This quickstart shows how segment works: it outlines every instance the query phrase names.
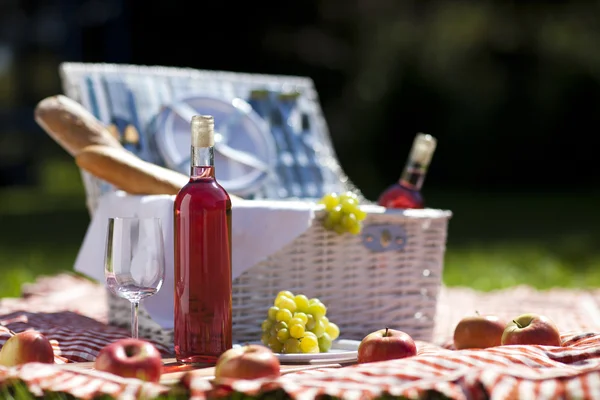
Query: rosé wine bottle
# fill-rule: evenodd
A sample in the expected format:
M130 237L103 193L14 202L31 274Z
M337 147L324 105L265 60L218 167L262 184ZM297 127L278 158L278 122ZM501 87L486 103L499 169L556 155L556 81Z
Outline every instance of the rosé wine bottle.
M187 364L214 364L221 354L232 347L232 297L231 230L231 202L228 193L216 182L213 157L214 135L214 123L213 116L194 116L191 122L191 167L190 180L176 196L174 207L174 276L175 280L174 297L174 345L177 362Z

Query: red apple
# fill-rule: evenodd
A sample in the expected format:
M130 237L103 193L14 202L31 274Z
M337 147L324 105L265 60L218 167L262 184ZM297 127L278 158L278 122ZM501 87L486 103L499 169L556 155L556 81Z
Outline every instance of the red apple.
M121 339L107 345L101 349L95 361L95 369L128 378L135 378L151 382L158 382L161 376L163 367L160 353L153 344L144 340L131 338Z
M533 314L523 314L514 319L513 321L509 322L504 331L501 341L502 345L536 345L561 346L561 340L559 331L553 321L543 315Z
M503 333L506 327L506 323L497 316L489 315L478 315L468 316L461 319L455 328L453 338L454 342L454 346L457 350L464 349L477 348L481 349L491 347L500 346Z
M264 346L255 344L251 344L230 349L224 352L217 361L215 369L215 379L227 378L232 379L245 379L247 380L265 378L275 378L280 376L280 362L276 355L268 348Z
M368 334L361 342L358 349L358 363L365 363L404 358L414 356L418 353L415 342L409 335L404 332L397 330L386 328Z
M49 340L44 335L39 332L30 330L18 333L10 337L4 344L0 350L0 365L9 366L13 366L23 364L30 362L36 362L54 364L54 354L52 346Z

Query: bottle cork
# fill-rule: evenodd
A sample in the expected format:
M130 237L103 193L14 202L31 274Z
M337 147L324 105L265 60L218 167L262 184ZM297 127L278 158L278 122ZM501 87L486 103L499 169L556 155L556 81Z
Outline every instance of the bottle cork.
M415 137L410 157L411 161L418 163L423 166L427 166L430 162L433 154L435 150L437 144L437 140L432 136L428 134L420 133Z
M210 147L214 146L214 120L212 116L208 115L196 115L192 117L191 125L192 139L192 146L197 147Z

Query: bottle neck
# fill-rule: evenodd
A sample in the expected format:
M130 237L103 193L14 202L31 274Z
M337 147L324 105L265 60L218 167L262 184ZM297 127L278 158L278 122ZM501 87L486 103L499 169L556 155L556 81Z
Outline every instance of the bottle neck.
M190 174L191 178L214 178L214 151L213 147L199 147L191 146L191 165Z
M413 160L409 160L406 165L403 171L399 181L400 185L416 191L420 191L423 185L426 176L427 170L427 165L423 165Z

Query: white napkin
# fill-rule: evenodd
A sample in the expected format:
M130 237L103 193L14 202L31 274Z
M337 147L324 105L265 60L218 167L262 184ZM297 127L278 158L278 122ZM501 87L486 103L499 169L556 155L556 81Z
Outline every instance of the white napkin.
M143 305L155 322L167 330L173 328L173 291L174 287L173 258L173 208L174 196L164 195L132 196L119 191L105 194L99 200L75 262L74 270L104 283L104 255L108 222L109 217L156 217L161 219L165 246L166 269L165 280L161 289L158 293L143 300ZM299 201L239 200L232 202L232 276L234 280L248 269L275 253L307 230L312 224L315 207L313 202Z

